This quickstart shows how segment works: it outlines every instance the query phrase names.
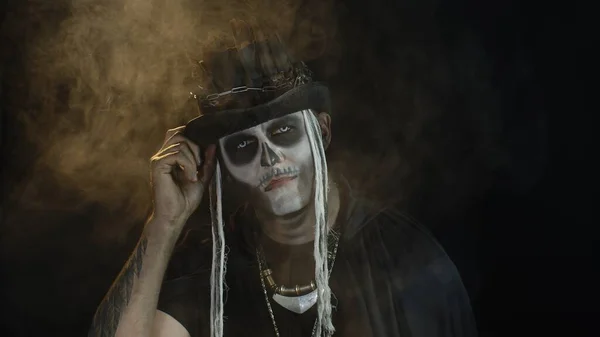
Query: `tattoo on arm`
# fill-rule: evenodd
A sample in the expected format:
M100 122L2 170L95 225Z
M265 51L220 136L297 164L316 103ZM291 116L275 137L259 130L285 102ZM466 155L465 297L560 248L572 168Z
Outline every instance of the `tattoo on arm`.
M116 334L117 327L121 317L131 298L134 281L139 276L142 266L143 259L147 244L147 240L144 236L139 242L135 250L113 284L97 310L91 327L88 333L88 337L112 337Z

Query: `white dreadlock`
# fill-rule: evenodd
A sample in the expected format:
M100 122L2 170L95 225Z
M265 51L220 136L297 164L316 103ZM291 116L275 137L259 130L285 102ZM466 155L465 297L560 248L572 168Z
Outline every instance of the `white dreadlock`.
M326 336L331 336L335 330L332 320L331 290L329 286L328 255L327 197L329 190L326 159L321 134L319 122L311 110L302 110L305 127L313 156L314 176L315 238L314 242L315 278L318 294L318 313L316 325L315 336L321 336L324 331ZM222 210L222 189L221 172L218 160L217 161L214 179L210 189L210 209L212 225L213 251L211 274L211 305L210 316L212 337L223 337L223 316L224 308L223 295L227 288L225 283L226 263L226 250L224 234Z
M217 159L214 179L209 192L210 196L210 208L212 227L213 253L210 283L211 281L211 308L210 312L211 328L211 336L216 337L223 337L223 320L224 304L223 299L225 283L226 263L225 245L224 226L222 212L222 186L220 165Z
M314 186L315 204L315 234L314 247L315 269L315 278L318 294L318 313L316 331L316 336L320 336L324 329L326 337L332 335L335 330L332 323L331 290L329 286L328 253L327 199L329 186L328 181L327 166L321 134L319 122L311 110L303 110L303 114L307 133L313 156L315 181Z

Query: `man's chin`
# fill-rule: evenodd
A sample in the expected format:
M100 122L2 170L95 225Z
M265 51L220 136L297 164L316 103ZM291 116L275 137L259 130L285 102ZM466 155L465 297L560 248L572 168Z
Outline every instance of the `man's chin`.
M279 217L290 218L294 218L304 213L308 209L308 205L306 204L295 204L293 205L283 205L280 207L275 207L273 210L273 214Z
M296 193L291 196L289 195L283 195L278 198L267 198L263 204L263 208L273 215L278 217L287 216L303 212L309 204Z
M307 206L298 201L288 202L274 204L271 205L271 210L273 215L281 217L284 216L290 216L296 213L302 212Z
M258 193L256 201L260 203L260 208L276 217L286 217L293 214L302 212L307 206L311 195L305 195L301 192L307 192L300 188L299 179L295 179L268 191L262 190Z

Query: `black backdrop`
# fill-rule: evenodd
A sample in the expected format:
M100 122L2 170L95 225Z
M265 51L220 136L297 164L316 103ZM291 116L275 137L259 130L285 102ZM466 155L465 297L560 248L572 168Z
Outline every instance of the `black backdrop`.
M587 87L591 21L586 19L586 10L574 3L556 4L510 1L495 2L457 1L377 1L336 2L336 51L314 58L309 64L331 84L338 113L334 117L334 137L338 148L348 149L344 163L369 192L408 211L432 229L460 269L473 302L482 336L535 336L550 332L564 332L571 336L584 336L594 321L594 266L590 258L595 235L585 232L592 227L592 167L594 151L588 150L593 126L586 97L595 97ZM131 227L124 240L99 244L91 239L99 227L91 225L127 217L126 210L108 212L98 203L73 211L51 211L25 206L21 199L9 197L23 182L34 178L33 164L40 149L26 137L17 114L24 109L36 109L28 104L34 94L28 91L25 55L31 38L45 35L34 27L40 18L58 22L68 15L68 7L33 1L13 1L4 5L4 22L15 19L31 29L17 31L14 25L2 25L2 156L3 192L0 308L1 336L73 336L85 334L94 310L137 239L141 223ZM46 196L59 191L60 183L44 189Z

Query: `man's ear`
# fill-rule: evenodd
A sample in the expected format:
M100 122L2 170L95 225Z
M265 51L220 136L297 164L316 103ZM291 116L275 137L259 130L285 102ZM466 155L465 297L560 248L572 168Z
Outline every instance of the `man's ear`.
M317 116L317 118L319 122L320 127L322 136L323 146L325 150L327 149L331 142L331 118L329 114L325 112L320 112Z

